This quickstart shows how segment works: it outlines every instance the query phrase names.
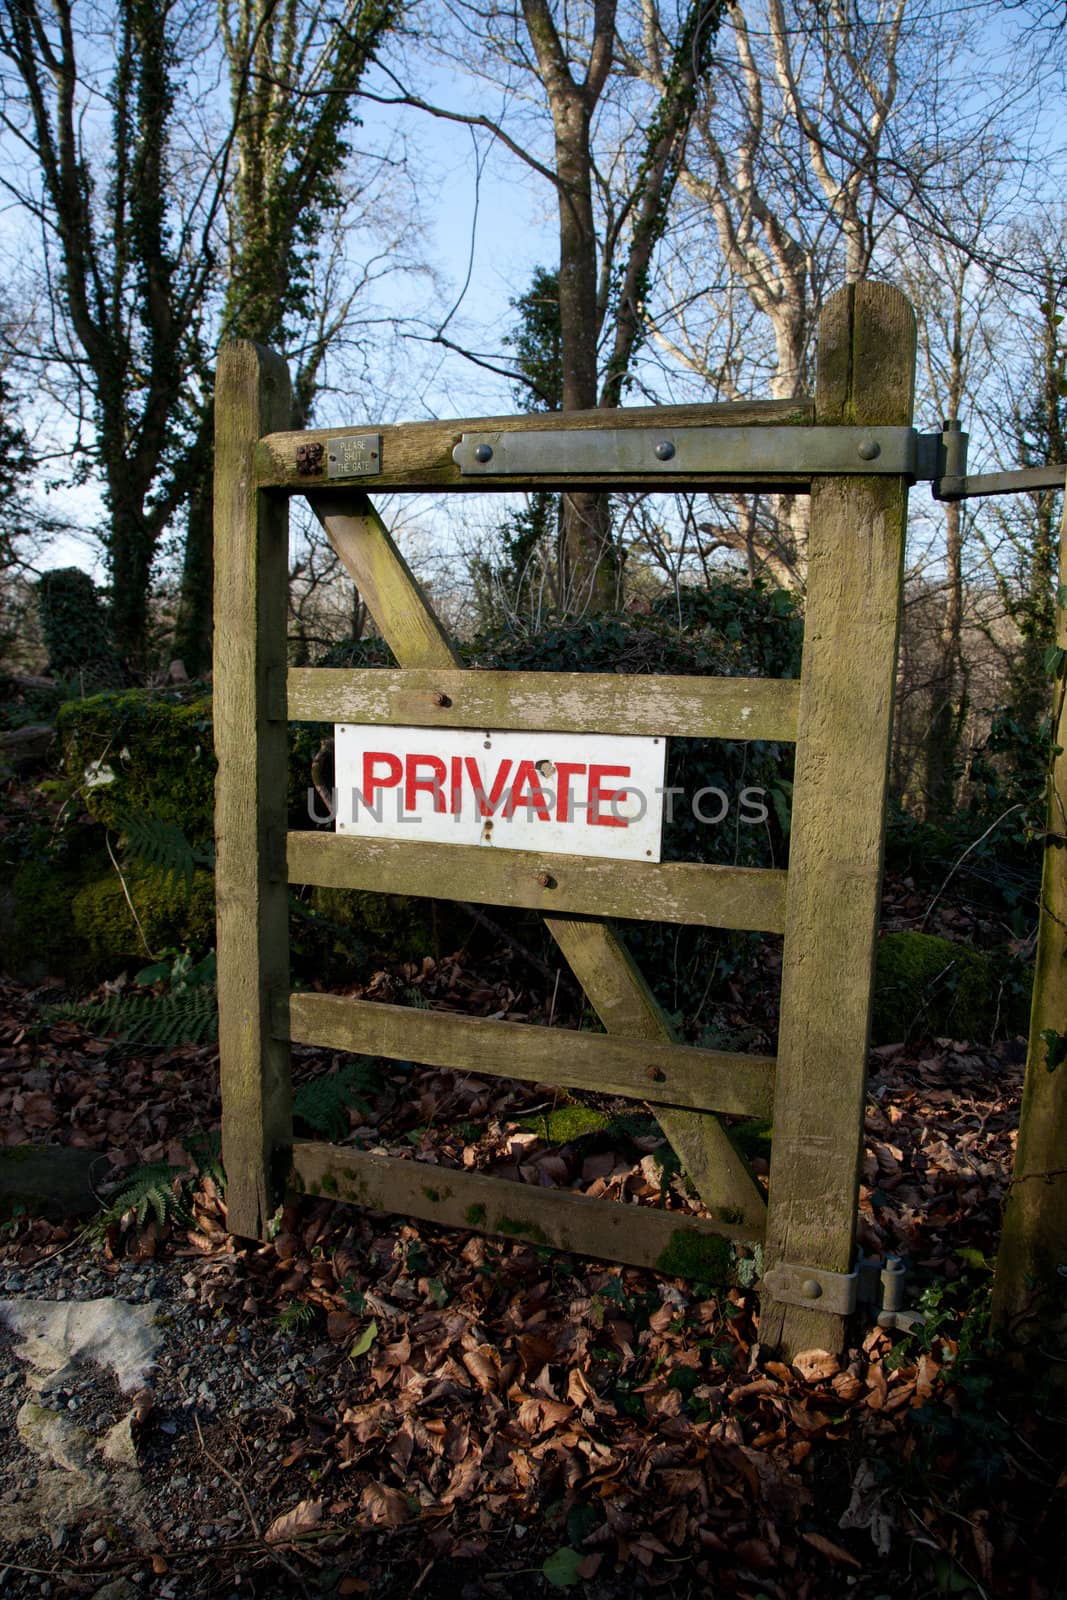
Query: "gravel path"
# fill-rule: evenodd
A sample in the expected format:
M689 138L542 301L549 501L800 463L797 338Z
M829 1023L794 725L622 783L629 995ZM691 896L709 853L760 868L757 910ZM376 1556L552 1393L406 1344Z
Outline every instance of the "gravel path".
M276 1513L314 1491L314 1462L287 1462L282 1432L300 1410L343 1398L347 1363L335 1346L319 1346L257 1317L236 1322L224 1311L211 1312L201 1301L202 1285L229 1265L225 1262L108 1265L71 1254L30 1269L0 1268L0 1300L87 1301L111 1297L132 1305L151 1303L161 1341L151 1383L155 1402L137 1433L141 1498L91 1511L74 1526L57 1521L39 1491L50 1466L24 1444L15 1421L26 1402L43 1398L99 1442L130 1412L131 1397L122 1393L111 1374L90 1362L39 1398L30 1384L32 1369L15 1353L20 1339L5 1327L0 1336L0 1531L0 1589L6 1595L100 1594L107 1600L135 1593L174 1597L253 1592L243 1584L234 1589L231 1570L245 1545L249 1569L265 1556L259 1537ZM34 1538L11 1539L31 1518L44 1524Z

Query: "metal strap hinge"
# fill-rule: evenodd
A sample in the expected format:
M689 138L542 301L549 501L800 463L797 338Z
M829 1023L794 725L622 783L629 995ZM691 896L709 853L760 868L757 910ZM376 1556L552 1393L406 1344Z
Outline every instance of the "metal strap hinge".
M763 1276L762 1290L778 1301L843 1316L851 1315L858 1303L859 1287L859 1272L855 1269L848 1273L836 1273L825 1269L779 1263Z
M764 1276L762 1286L764 1293L779 1301L848 1317L861 1305L873 1314L879 1326L906 1331L922 1320L921 1314L904 1309L905 1262L892 1254L885 1259L864 1256L861 1252L855 1268L850 1273L837 1273L825 1269L779 1263Z
M712 427L696 425L679 427L624 427L499 430L463 433L452 454L463 476L479 477L655 474L668 478L694 474L753 476L871 473L915 479L918 437L911 427L775 426Z
M841 475L901 476L912 483L927 481L936 500L954 501L973 497L1063 487L1067 466L1055 465L968 476L967 469L968 436L957 419L948 419L939 433L920 433L908 426L691 426L522 429L464 432L451 453L463 477L473 478L630 478L718 476L739 482Z

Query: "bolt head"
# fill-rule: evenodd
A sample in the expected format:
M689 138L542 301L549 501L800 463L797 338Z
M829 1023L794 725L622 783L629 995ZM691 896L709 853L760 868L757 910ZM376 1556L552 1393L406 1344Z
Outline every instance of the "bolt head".
M542 888L547 889L553 886L553 880L551 876L548 872L541 872L535 875L535 882Z
M816 1300L821 1297L822 1293L821 1285L814 1279L810 1278L803 1281L800 1287L800 1291L804 1298L812 1300Z
M474 452L474 456L476 461L483 464L487 463L493 458L493 450L491 446L485 442L476 446Z
M676 451L674 443L669 440L663 440L656 444L654 452L657 459L664 462L669 461L674 458Z
M874 461L881 453L881 446L876 440L868 439L861 441L857 448L857 452L860 458L865 461Z

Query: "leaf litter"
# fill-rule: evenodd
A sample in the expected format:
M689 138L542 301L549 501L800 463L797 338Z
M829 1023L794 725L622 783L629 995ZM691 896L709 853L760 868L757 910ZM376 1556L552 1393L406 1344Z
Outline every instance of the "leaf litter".
M1018 1043L988 1049L930 1040L873 1051L860 1198L860 1241L866 1251L908 1258L929 1320L913 1335L869 1327L841 1357L810 1349L788 1365L760 1352L756 1297L363 1211L322 1199L294 1198L278 1213L269 1243L238 1249L226 1231L224 1191L212 1176L193 1177L189 1214L112 1226L103 1253L115 1266L147 1261L182 1277L189 1304L221 1326L280 1325L308 1354L307 1384L289 1404L243 1414L227 1426L229 1460L265 1534L122 1553L122 1571L166 1572L167 1594L231 1593L238 1575L251 1592L507 1595L521 1573L534 1592L728 1594L752 1597L961 1593L1051 1598L1060 1587L1056 1534L1067 1481L1054 1450L1056 1402L1018 1396L1010 1373L983 1338L982 1306L1010 1172L1022 1072ZM375 1087L345 1107L349 1143L418 1161L700 1214L650 1115L628 1102L596 1101L599 1121L559 1143L549 1116L568 1100L546 1086L384 1063ZM0 1106L5 1144L37 1139L106 1151L110 1179L147 1160L194 1168L187 1134L217 1127L217 1055L203 1046L147 1051L93 1038L71 1021L33 1030L36 996L4 981L0 1033ZM520 986L465 973L458 960L374 975L364 996L525 1020L546 1020ZM24 1268L56 1251L85 1249L72 1223L9 1222L0 1260ZM344 1057L297 1047L297 1080L342 1071ZM71 1592L93 1592L86 1573L59 1551L46 1567ZM166 1466L168 1442L153 1419L156 1461ZM267 1471L260 1430L278 1442Z

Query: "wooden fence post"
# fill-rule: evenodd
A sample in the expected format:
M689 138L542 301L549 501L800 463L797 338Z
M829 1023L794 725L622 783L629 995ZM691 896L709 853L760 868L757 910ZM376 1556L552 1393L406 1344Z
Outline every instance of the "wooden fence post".
M279 355L242 340L221 348L216 377L214 731L219 768L216 784L216 872L220 1066L223 1110L222 1150L227 1179L228 1226L234 1235L258 1239L277 1203L276 1185L287 1167L292 1139L289 1046L273 1035L271 1006L289 992L288 887L285 859L287 816L287 722L271 699L286 665L288 570L288 508L286 498L256 490L253 456L260 436L289 425L290 393L287 369Z
M1044 1360L1051 1357L1053 1373L1062 1374L1067 1345L1067 1069L1063 1041L1067 1033L1067 661L1061 658L1054 688L1045 846L1029 1046L1016 1156L997 1259L993 1299L994 1320L1013 1343L1024 1346L1040 1341ZM1067 653L1067 504L1060 534L1056 645Z
M790 854L765 1266L786 1265L846 1274L853 1265L859 1158L862 1140L871 990L881 887L884 827L906 525L907 481L898 477L814 478L812 489L809 572ZM916 338L914 313L905 298L891 286L863 281L832 296L819 323L816 424L908 425L912 417ZM764 1292L760 1341L791 1356L804 1347L843 1348L845 1318L812 1306L783 1302Z

